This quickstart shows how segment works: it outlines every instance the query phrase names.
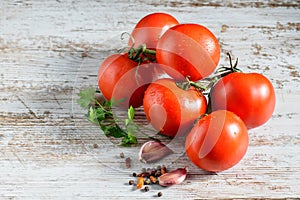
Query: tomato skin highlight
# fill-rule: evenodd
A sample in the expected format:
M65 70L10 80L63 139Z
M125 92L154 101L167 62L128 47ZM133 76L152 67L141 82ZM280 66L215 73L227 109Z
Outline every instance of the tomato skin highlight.
M195 120L200 116L206 112L207 104L206 99L203 94L198 91L193 87L190 88L186 91L178 87L173 79L160 79L150 84L145 93L143 102L144 108L145 113L148 120L153 127L162 134L168 136L172 137L179 136L183 136L192 126Z
M195 24L179 24L167 30L158 41L156 51L156 58L157 62L168 67L164 70L169 73L171 77L177 80L183 80L180 78L189 76L191 81L196 81L208 76L213 73L217 66L219 62L220 58L220 46L217 39L211 31L205 27L201 25ZM167 70L171 67L181 74L181 77Z
M204 170L214 172L218 172L226 170L236 165L244 156L248 148L249 141L247 128L242 120L232 112L224 110L218 110L200 119L187 136L185 144L186 152L189 158L195 165Z
M268 121L271 117L275 108L276 100L275 92L272 83L264 76L260 74L256 73L244 73L236 72L227 75L218 81L216 85L213 88L211 94L211 104L212 110L220 110L225 109L233 112L239 116L245 123L248 129L254 128L260 126Z
M117 106L125 108L132 106L136 108L143 104L143 99L144 93L150 83L162 77L166 77L166 73L155 63L142 63L138 68L138 63L128 58L128 54L112 54L105 59L101 64L98 71L98 84L99 88L103 95L106 99L111 100L112 98L116 101L120 101Z
M133 30L131 34L135 41L135 43L134 47L137 47L142 44L146 44L146 47L149 49L155 50L157 45L158 40L163 33L168 29L178 24L180 24L179 23L176 18L171 15L167 13L163 13L157 12L156 13L152 13L142 18L136 25ZM130 39L127 45L132 46L132 42Z

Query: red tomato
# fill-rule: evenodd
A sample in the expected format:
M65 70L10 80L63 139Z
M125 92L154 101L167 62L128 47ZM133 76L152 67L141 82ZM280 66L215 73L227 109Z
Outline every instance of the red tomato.
M159 38L166 30L175 25L179 24L179 23L176 18L175 19L172 15L165 13L152 13L142 18L136 25L131 35L132 35L135 41L135 47L136 47L142 44L146 44L146 48L154 50L156 49L157 42ZM132 42L130 39L127 45L132 46Z
M177 86L174 80L170 79L160 79L150 84L148 88L145 93L143 102L144 108L145 113L150 123L156 130L165 135L173 137L177 135L177 136L181 136L187 132L192 126L195 120L200 116L206 112L207 104L206 99L201 92L197 91L193 86L186 90L184 90Z
M254 128L259 126L263 124L269 120L274 110L276 101L275 92L271 82L264 76L260 74L256 73L245 73L236 72L227 75L218 81L216 85L213 88L211 94L211 104L212 110L226 109L233 112L239 116L245 123L248 129Z
M177 70L183 77L190 76L190 80L195 81L199 80L211 74L215 70L220 58L220 47L217 39L212 32L205 27L197 24L179 24L167 30L162 36L159 40L157 44L156 56L157 62L163 65L171 67ZM170 75L170 76L176 79L181 79L177 75L170 72L166 70Z
M244 123L238 116L233 113L229 111L223 110L218 110L200 119L187 136L185 144L186 152L189 158L195 165L204 170L209 171L216 172L225 170L230 168L237 164L241 160L245 154L247 150L248 146L248 134L247 129Z
M166 75L164 71L155 63L143 63L138 68L138 63L128 58L128 54L114 54L107 57L101 64L98 73L98 85L105 98L109 100L113 98L117 101L121 101L117 106L124 107L128 107L131 105L134 107L140 107L143 103L143 99L144 93L150 83Z

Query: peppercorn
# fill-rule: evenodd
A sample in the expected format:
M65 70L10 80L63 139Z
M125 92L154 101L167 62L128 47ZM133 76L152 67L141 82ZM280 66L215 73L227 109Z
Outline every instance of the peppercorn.
M157 195L159 197L163 196L162 195L162 192L158 192Z
M148 172L143 172L139 174L136 175L139 177L149 177L150 175L150 173Z
M157 177L161 176L161 171L157 170L159 171L156 171L155 176Z
M134 171L132 175L134 177L136 177L137 175Z
M145 178L144 181L145 186L146 185L150 185L151 184L151 180L149 178Z
M163 174L167 172L166 166L164 164L161 168L161 174Z
M144 188L145 192L147 192L151 189L147 186Z
M150 172L151 177L152 176L155 176L155 174L157 170L156 169L152 169Z
M134 180L129 180L129 185L133 185L134 184Z
M157 184L157 180L154 176L150 176L150 178L151 182L155 184L156 182Z

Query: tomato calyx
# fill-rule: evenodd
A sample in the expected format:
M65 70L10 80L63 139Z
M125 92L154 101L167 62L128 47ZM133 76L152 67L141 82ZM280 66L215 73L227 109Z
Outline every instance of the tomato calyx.
M184 90L187 90L192 86L198 90L199 91L203 93L211 89L217 81L223 77L231 73L240 72L242 72L242 70L237 67L238 63L238 57L236 60L234 64L233 64L231 55L229 54L231 53L227 53L227 54L229 58L230 66L228 67L223 66L216 70L216 75L212 77L208 77L198 81L192 81L190 80L190 76L186 76L186 81L181 82L177 82L176 85L180 88Z
M229 59L230 66L228 67L221 67L215 72L218 74L210 78L207 78L208 82L209 80L209 85L207 86L210 90L210 92L208 94L208 102L207 109L206 113L209 114L212 112L211 99L211 95L212 89L217 82L222 78L232 73L242 73L242 70L237 67L238 63L238 57L236 60L234 64L233 64L231 55L228 51L227 55Z
M208 77L201 80L198 82L202 82L202 83L206 82L206 86L203 86L204 89L206 89L201 92L206 91L207 91L211 89L217 81L229 74L237 72L242 72L242 70L237 67L238 63L238 57L236 60L234 64L233 64L231 55L229 54L231 53L227 53L227 55L229 58L230 66L228 67L224 67L226 66L221 67L216 70L216 75L212 76L213 77ZM197 85L201 83L196 82Z
M140 85L139 76L139 71L142 64L151 62L155 62L157 60L155 59L156 51L154 50L148 49L146 46L146 44L142 44L137 47L133 47L135 46L135 40L131 33L125 32L124 31L121 35L121 40L124 40L124 36L127 35L131 41L131 45L132 46L121 49L120 52L122 52L126 53L129 59L137 63L137 65L135 73L135 78L137 85Z
M127 32L123 32L121 35L121 39L123 40L124 39L124 35L128 35L130 38L132 44L129 48L128 52L128 57L132 60L136 62L140 65L143 62L148 61L153 62L157 61L155 59L156 51L147 48L146 44L141 44L137 47L136 48L134 47L135 43L135 40L133 36Z
M233 64L231 55L228 51L227 55L229 59L230 65L229 67L221 67L215 72L219 73L219 78L221 78L231 73L238 72L242 72L242 70L237 67L238 63L238 57L236 60L234 64Z
M128 52L128 57L136 62L141 63L148 60L148 61L153 62L155 61L155 59L151 57L156 54L156 51L149 49L147 49L146 44L142 44L137 47L138 48L130 47L130 48Z
M190 76L187 76L186 79L186 81L180 82L176 82L177 87L178 87L186 91L192 87L193 87L197 90L201 92L207 91L209 88L203 85L202 83L193 81L190 80Z

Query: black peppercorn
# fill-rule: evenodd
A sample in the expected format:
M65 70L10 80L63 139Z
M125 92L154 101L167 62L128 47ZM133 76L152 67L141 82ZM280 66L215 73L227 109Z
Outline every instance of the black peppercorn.
M152 169L150 172L151 177L152 176L155 176L155 174L157 170L156 169Z
M151 184L151 180L149 178L145 178L147 179L144 179L144 184L147 185Z
M129 180L129 185L133 185L134 184L134 180Z
M151 189L147 186L144 188L145 192L147 192Z
M161 176L161 171L156 171L155 176L157 177Z
M158 192L157 196L160 197L162 196L162 192Z
M148 172L143 172L139 174L136 175L139 177L149 177L150 175L150 173Z

